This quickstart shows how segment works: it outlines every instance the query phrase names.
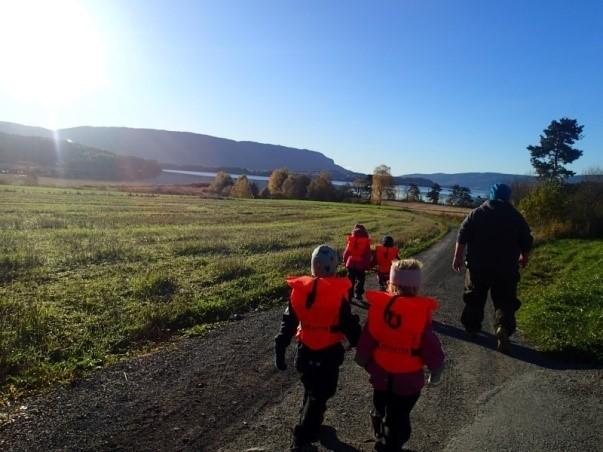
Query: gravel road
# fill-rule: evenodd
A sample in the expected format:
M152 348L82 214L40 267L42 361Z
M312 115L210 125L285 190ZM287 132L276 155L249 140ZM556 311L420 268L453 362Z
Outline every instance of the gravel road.
M303 391L292 365L292 352L288 355L289 370L281 374L272 367L273 338L278 328L282 308L246 315L242 320L228 323L202 336L175 342L151 354L119 363L97 372L88 379L21 401L0 416L0 451L283 451L288 449ZM407 447L409 451L603 451L603 374L602 369L553 360L537 352L520 338L514 337L511 355L503 355L494 351L495 342L489 322L484 325L485 333L475 342L467 341L459 321L463 278L449 270L455 235L452 231L440 242L419 257L424 260L424 293L440 300L440 309L435 316L435 328L447 353L447 368L442 385L425 389L412 415L413 433ZM342 369L338 394L330 401L318 451L369 451L373 449L368 415L372 393L364 370L355 365L350 351Z

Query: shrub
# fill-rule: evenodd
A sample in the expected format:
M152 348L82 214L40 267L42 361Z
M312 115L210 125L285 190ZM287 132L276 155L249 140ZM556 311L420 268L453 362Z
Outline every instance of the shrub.
M603 183L589 181L576 184L567 184L556 181L548 181L532 187L526 196L519 202L519 209L541 240L566 237L597 237L603 233Z

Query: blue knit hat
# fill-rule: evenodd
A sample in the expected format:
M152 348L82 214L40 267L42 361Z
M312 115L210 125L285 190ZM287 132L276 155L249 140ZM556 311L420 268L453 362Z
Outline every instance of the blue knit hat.
M511 194L511 188L505 184L501 183L499 184L495 184L491 186L489 193L489 199L492 200L496 200L496 199L504 201L509 201Z

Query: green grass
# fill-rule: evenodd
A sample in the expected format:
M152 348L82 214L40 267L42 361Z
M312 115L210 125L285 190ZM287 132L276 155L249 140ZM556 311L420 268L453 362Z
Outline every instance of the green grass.
M284 277L289 274L307 274L311 251L316 245L327 242L343 252L345 236L356 222L363 222L376 240L387 233L403 244L401 254L410 255L434 242L446 231L446 224L435 219L390 208L301 201L203 199L191 196L134 195L123 192L0 186L0 383L0 398L18 395L24 391L71 379L126 354L133 353L177 332L195 335L211 322L227 319L231 314L281 302L287 294Z
M523 305L518 314L519 325L540 350L559 353L577 358L586 359L603 360L603 240L581 240L565 239L544 243L536 248L520 284L520 295Z

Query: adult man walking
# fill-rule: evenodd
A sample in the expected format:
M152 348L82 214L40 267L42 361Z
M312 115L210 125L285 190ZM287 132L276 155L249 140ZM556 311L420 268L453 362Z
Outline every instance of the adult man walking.
M510 203L511 188L505 184L495 184L490 189L489 200L470 212L461 225L458 234L452 266L456 272L460 272L463 261L463 255L466 248L466 264L465 285L463 299L465 304L461 320L468 334L473 338L480 332L484 314L484 308L489 290L495 309L495 325L498 351L509 352L509 336L513 334L516 328L515 312L519 309L520 303L517 297L517 285L519 281L519 266L525 267L533 243L533 239L528 225L523 217Z

